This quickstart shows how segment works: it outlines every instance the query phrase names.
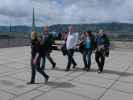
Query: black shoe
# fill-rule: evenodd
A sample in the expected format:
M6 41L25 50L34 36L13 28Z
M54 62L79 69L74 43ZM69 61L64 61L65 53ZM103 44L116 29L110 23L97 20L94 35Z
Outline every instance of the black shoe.
M86 68L86 71L90 71L90 68Z
M35 84L35 82L27 82L27 85Z
M52 67L53 70L56 66L56 63L54 63Z
M78 64L74 64L73 67L73 69L75 69L77 65Z
M64 70L67 72L71 70L69 69Z
M101 70L97 70L97 71L99 74L103 72Z
M45 70L45 67L43 66L42 65L41 70Z
M84 67L83 70L86 70L86 67Z
M88 65L86 69L88 71L90 71L90 65Z
M45 77L45 84L47 84L49 79L49 77L48 75L46 79Z
M88 67L86 64L83 69L84 70L86 70Z

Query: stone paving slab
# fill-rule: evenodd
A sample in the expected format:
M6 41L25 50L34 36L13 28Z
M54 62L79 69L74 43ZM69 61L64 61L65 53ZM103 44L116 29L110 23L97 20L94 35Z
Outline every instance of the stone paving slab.
M68 93L60 91L56 90L58 91L53 91L44 95L38 97L32 100L43 100L41 99L51 100L55 99L56 100L90 100L92 99L85 98L81 96L75 95Z
M0 49L0 100L69 100L76 100L128 100L132 100L133 96L133 54L132 50L112 50L109 58L106 59L105 67L103 73L99 74L96 72L97 68L97 64L95 62L94 57L95 57L93 53L92 57L92 70L89 72L83 71L82 68L84 67L83 63L82 56L81 54L76 52L74 56L75 59L78 64L77 68L76 69L72 69L72 67L70 72L66 72L64 71L67 63L67 57L61 55L63 54L59 51L54 51L51 55L55 61L56 61L57 65L56 69L52 70L51 69L52 67L48 60L46 66L46 73L50 74L50 79L48 83L49 84L44 84L44 79L38 72L36 78L36 83L38 84L30 85L25 84L30 80L31 75L30 62L30 47L26 46L28 47L22 47L4 48Z
M133 84L124 82L118 82L120 81L116 82L116 84L111 88L114 90L121 91L127 93L131 93L132 95L133 91Z
M100 100L132 100L133 98L133 94L124 93L124 92L113 91L109 90Z

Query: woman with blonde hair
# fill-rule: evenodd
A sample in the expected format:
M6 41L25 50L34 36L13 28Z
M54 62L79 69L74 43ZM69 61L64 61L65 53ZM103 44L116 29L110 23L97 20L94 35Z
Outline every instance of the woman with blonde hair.
M37 71L44 76L45 80L45 82L47 82L49 78L49 77L42 69L41 71L40 64L41 53L42 49L41 51L40 41L38 39L37 33L36 32L32 32L31 35L31 72L32 70L31 75L31 81L27 83L30 84L34 84L35 83L35 79L36 71Z

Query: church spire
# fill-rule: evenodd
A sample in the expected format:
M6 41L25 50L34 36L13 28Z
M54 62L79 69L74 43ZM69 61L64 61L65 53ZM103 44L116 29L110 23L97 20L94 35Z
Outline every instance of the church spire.
M33 11L32 20L32 31L35 31L35 18L34 9L33 7Z

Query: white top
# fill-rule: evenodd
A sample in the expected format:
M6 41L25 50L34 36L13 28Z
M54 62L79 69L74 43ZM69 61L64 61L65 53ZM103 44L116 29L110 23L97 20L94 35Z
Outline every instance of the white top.
M69 51L69 49L73 49L76 48L76 45L78 41L78 33L77 32L75 33L71 33L69 32L66 43L66 47Z

